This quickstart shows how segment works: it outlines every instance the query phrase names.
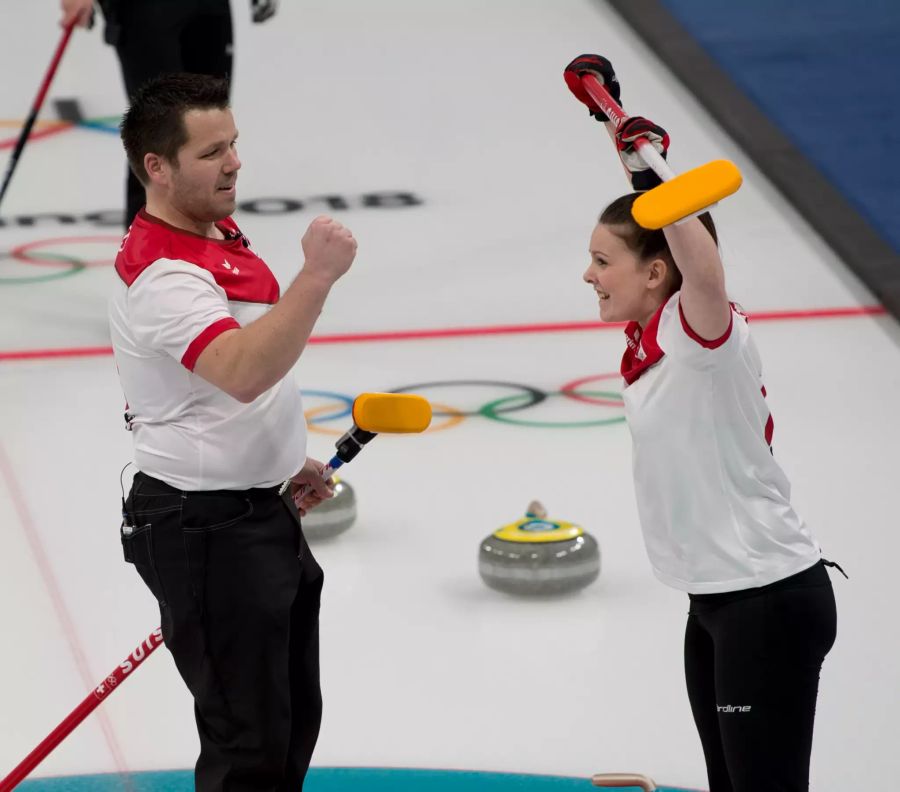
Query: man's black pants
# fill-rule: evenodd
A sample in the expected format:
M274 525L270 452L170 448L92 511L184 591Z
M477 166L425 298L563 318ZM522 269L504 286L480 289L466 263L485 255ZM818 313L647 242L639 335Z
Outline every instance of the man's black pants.
M836 632L835 598L827 571L821 561L812 568L771 585L740 592L692 596L685 638L685 667L688 694L705 755L710 792L807 792L819 675L824 658L834 643Z
M202 792L239 792L301 789L318 735L322 707L319 676L318 616L323 575L304 540L296 514L272 488L235 491L182 492L139 472L125 505L126 521L122 536L125 553L159 602L163 637L194 700L201 750L196 766L196 789Z

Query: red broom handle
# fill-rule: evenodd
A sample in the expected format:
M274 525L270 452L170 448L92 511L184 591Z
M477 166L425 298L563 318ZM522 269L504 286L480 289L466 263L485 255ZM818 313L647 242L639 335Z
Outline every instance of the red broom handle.
M629 117L615 100L598 77L594 74L586 73L581 76L581 81L585 90L617 128Z
M75 24L74 19L65 29L45 75L31 109L30 113L22 130L8 164L0 189L0 204L6 193L20 156L28 139L35 122L73 31Z
M163 642L161 628L157 628L121 663L38 745L25 758L10 774L0 781L0 792L8 792L13 789L22 781L104 700Z

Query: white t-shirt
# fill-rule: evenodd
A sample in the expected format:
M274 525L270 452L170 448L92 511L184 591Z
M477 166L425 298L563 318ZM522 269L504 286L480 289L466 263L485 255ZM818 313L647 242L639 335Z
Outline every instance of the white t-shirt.
M647 550L655 575L666 584L691 593L720 593L766 585L808 569L820 559L820 550L807 527L790 504L790 484L771 452L773 424L765 399L758 353L750 335L746 317L733 307L730 327L722 338L711 342L699 338L686 323L676 292L642 331L635 322L626 329L629 346L621 365L626 384L623 394L627 420L633 439L633 468L638 511Z
M116 270L120 277L108 308L115 359L126 401L126 419L133 434L135 464L140 470L179 489L193 491L274 486L298 472L306 459L306 428L300 392L291 374L247 405L240 402L192 372L197 359L208 344L222 332L245 325L264 315L279 298L278 285L265 263L255 255L230 218L218 225L230 238L220 242L171 227L142 211L136 218L117 256Z

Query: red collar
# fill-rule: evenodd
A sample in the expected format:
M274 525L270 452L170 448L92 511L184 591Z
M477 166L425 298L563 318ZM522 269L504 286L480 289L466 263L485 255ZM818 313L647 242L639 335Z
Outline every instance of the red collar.
M163 227L172 232L218 244L227 244L242 236L234 220L230 216L214 224L223 234L225 238L221 240L192 232L170 224L162 219L148 213L145 206L139 210L138 215L143 221Z
M621 373L628 385L637 380L644 371L656 363L664 356L664 351L658 346L657 335L658 327L662 312L667 303L663 303L656 312L643 330L637 321L629 322L625 329L626 340L628 347L624 353L621 365Z

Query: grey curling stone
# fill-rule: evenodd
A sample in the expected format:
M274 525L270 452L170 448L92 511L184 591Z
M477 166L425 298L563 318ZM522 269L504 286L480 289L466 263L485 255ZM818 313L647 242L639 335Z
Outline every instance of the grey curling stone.
M481 542L479 553L479 573L484 582L493 589L517 595L539 595L564 593L584 588L599 577L601 566L600 548L596 540L581 527L569 522L547 519L546 512L539 503L533 501L523 519L500 528Z
M324 501L306 514L301 520L304 536L310 541L337 536L351 527L356 520L357 512L357 504L354 490L346 480L335 477L334 497Z

